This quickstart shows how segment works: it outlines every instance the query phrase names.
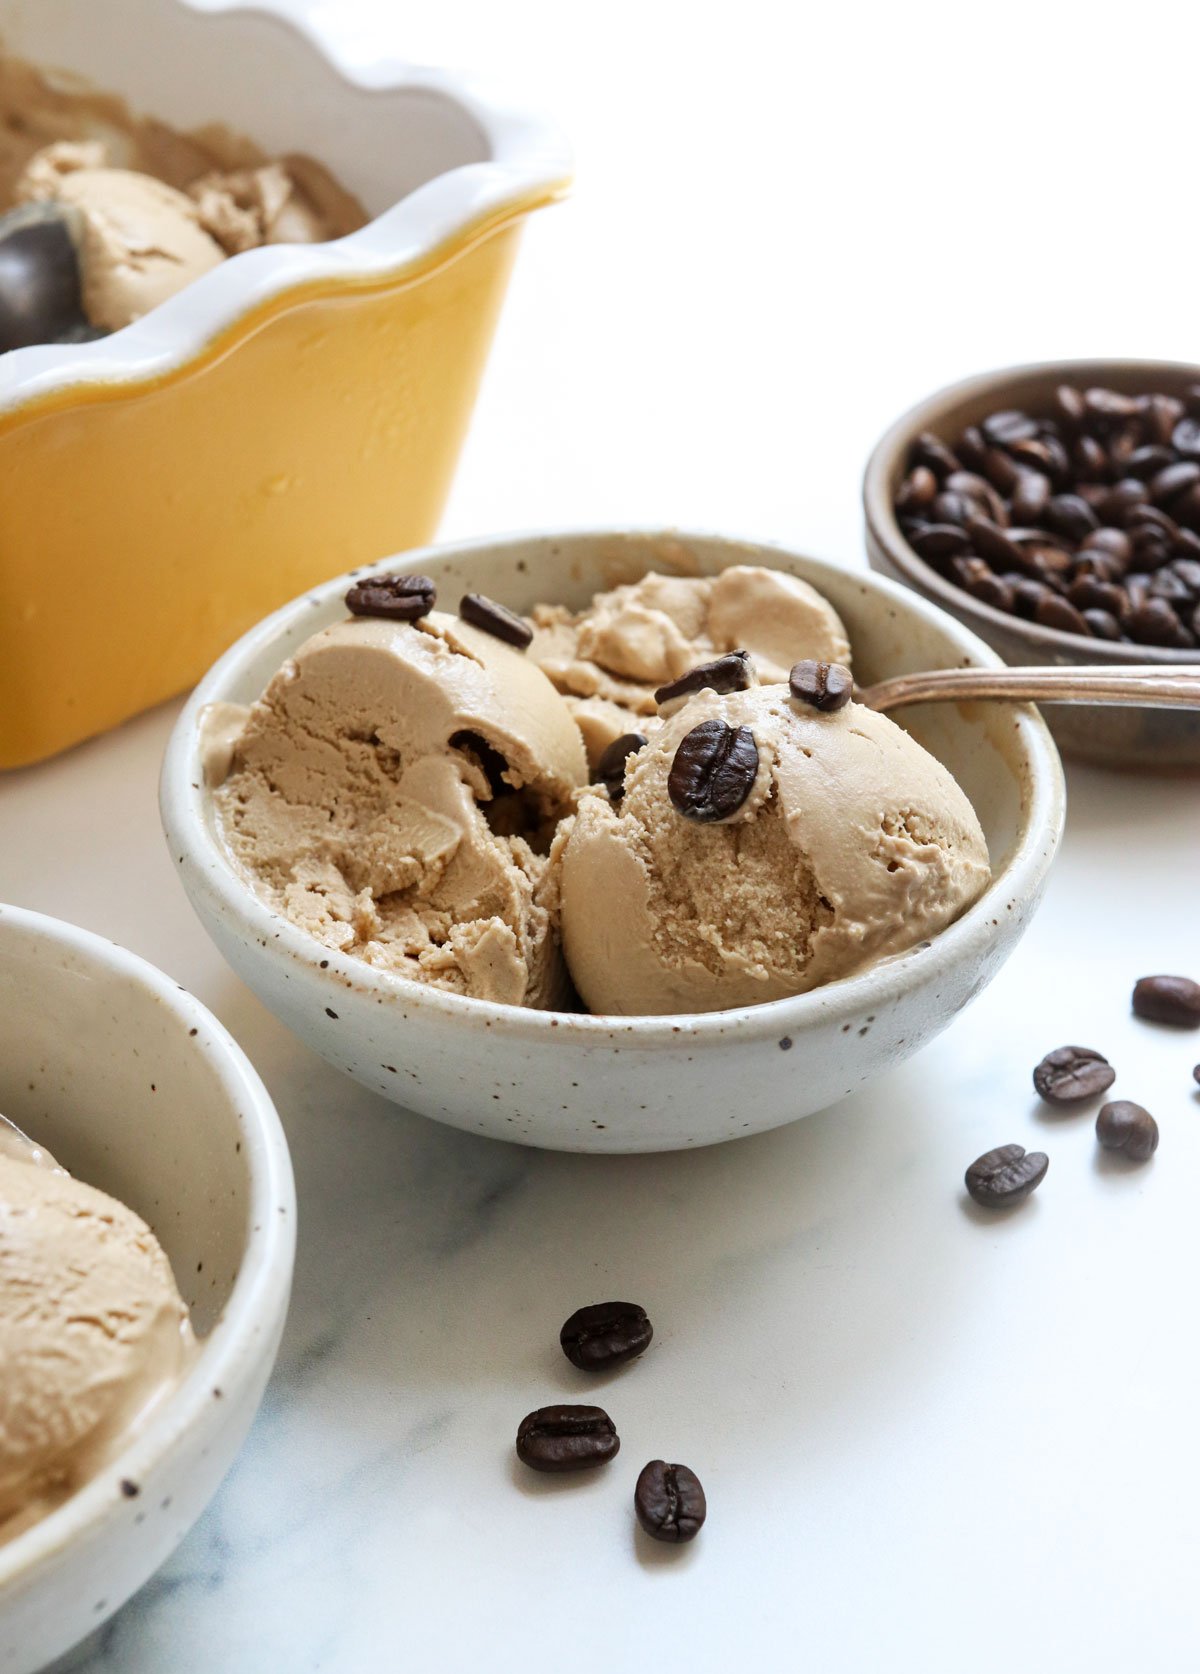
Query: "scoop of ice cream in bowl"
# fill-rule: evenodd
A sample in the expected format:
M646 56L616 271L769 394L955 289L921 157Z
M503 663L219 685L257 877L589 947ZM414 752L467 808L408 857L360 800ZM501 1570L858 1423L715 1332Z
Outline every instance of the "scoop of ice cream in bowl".
M162 810L168 841L187 894L229 962L279 1017L337 1066L398 1104L476 1132L561 1149L634 1152L712 1143L775 1126L824 1107L917 1050L984 986L1013 948L1037 903L1062 825L1062 769L1040 718L1026 706L942 704L904 710L902 727L822 682L812 691L790 676L792 663L823 670L849 662L860 684L907 672L996 660L960 623L893 584L772 547L684 533L604 532L503 538L423 551L329 582L258 625L214 667L183 710L163 765Z
M0 905L0 1562L0 1663L15 1674L31 1674L99 1626L160 1565L202 1512L235 1456L260 1401L284 1326L294 1254L295 1196L286 1144L270 1099L247 1059L214 1018L175 982L102 938L32 912Z

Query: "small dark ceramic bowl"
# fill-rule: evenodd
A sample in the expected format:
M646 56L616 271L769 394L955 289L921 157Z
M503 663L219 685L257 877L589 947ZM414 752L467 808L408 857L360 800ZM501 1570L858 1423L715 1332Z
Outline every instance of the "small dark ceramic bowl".
M912 549L894 513L894 495L905 473L913 440L923 431L931 431L951 447L967 427L1000 408L1021 408L1036 415L1050 412L1054 389L1060 384L1109 387L1125 393L1179 394L1200 381L1200 365L1159 361L1096 360L1051 362L979 375L929 396L893 424L874 449L867 466L863 490L868 555L872 568L901 580L966 624L1011 665L1136 664L1186 665L1200 663L1200 651L1170 649L1094 639L1046 628L983 604L940 575ZM1074 758L1102 765L1146 770L1200 768L1200 711L1047 705L1044 717L1061 749Z

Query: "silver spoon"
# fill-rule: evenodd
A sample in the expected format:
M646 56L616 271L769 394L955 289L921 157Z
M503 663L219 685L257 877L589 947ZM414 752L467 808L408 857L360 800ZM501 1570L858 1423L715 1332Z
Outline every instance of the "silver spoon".
M962 701L990 699L1018 702L1119 705L1152 708L1200 708L1200 661L1194 666L1168 667L1161 665L981 668L946 669L902 675L854 691L856 701L884 713L904 705L930 701Z

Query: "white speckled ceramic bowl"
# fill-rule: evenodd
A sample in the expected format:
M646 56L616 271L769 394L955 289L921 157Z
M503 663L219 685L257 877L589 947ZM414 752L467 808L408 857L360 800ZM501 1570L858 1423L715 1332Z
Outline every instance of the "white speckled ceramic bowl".
M277 612L238 642L203 680L181 714L164 762L161 799L166 835L189 898L227 960L270 1008L335 1066L397 1103L464 1129L550 1148L607 1152L651 1151L714 1143L771 1128L823 1108L918 1050L985 986L1012 950L1035 908L1060 836L1065 794L1058 756L1040 717L1029 707L932 705L901 712L904 724L954 771L979 813L989 843L995 880L980 901L936 940L865 973L796 998L705 1015L619 1018L533 1012L471 1000L417 985L327 950L258 901L222 849L200 766L200 714L211 701L252 702L284 659L311 633L344 615L345 578L340 576ZM521 611L541 599L581 606L594 592L657 568L710 574L736 562L786 569L814 583L838 609L849 627L861 680L933 667L997 663L995 655L956 620L896 584L770 547L683 533L594 532L483 540L403 555L403 567L432 575L447 602L476 588Z
M193 1370L144 1430L111 1465L43 1521L0 1548L0 1668L7 1674L30 1674L92 1631L154 1572L199 1517L233 1460L259 1404L276 1353L288 1304L295 1242L295 1197L288 1149L270 1097L242 1051L205 1008L161 972L98 936L31 912L0 905L0 1111L53 1151L74 1174L126 1202L148 1221L164 1246L202 1342Z

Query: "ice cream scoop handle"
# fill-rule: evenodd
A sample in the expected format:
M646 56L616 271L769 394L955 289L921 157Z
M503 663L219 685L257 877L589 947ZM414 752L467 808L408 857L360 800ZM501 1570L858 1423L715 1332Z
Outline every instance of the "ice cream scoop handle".
M930 701L997 700L1019 702L1122 705L1133 707L1172 708L1200 708L1200 665L1168 668L1161 665L981 668L958 668L906 674L854 691L859 702L881 713L906 705Z

